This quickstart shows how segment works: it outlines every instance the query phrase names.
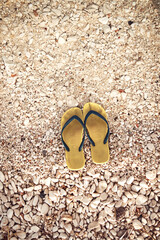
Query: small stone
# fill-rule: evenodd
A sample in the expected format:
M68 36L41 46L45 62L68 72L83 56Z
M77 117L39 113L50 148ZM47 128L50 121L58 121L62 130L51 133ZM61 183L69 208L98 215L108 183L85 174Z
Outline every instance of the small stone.
M84 205L88 205L90 202L92 198L93 197L87 196L83 196L85 197L82 197L81 201Z
M97 198L91 202L90 205L91 208L96 209L100 202L100 198Z
M52 9L53 12L58 16L60 16L62 14L60 10L58 9Z
M116 208L115 210L116 216L117 221L118 220L126 215L125 214L126 209L123 207L118 207L120 208Z
M71 224L68 224L64 225L64 227L68 233L71 233L72 229L72 225Z
M48 178L44 180L44 184L49 187L50 187L51 179L49 176Z
M151 151L154 151L155 149L154 145L152 143L148 143L150 144L147 144L147 148Z
M102 192L104 193L101 193L100 198L103 202L104 201L106 200L108 196L106 192Z
M65 214L61 216L61 219L69 222L72 221L72 216L67 214Z
M1 181L0 182L0 190L4 189L3 188L3 185Z
M14 181L12 179L11 184L14 192L17 193L17 189Z
M95 222L91 222L88 226L88 230L91 231L93 229L99 228L100 226L100 224L98 222L94 221Z
M12 218L13 214L13 210L11 209L10 208L7 212L7 216L9 219Z
M146 197L143 195L138 195L138 197L136 199L136 205L144 205L142 204L146 203L147 199L148 201L147 197Z
M32 205L35 206L37 205L39 198L37 194L33 199Z
M126 177L122 177L118 180L118 184L122 186L124 186L126 182Z
M35 233L39 231L39 227L38 227L35 225L31 227L31 232L34 232Z
M23 211L24 214L26 214L30 212L31 212L31 207L29 205L25 205Z
M29 222L31 221L31 218L29 214L25 214L27 215L24 215L24 219Z
M108 26L110 25L103 25L103 29L104 33L107 33L111 31L110 27Z
M131 188L134 192L138 192L141 188L141 186L134 185L133 184Z
M54 228L53 226L52 232L57 232L58 231L58 227L56 225Z
M4 216L2 219L0 224L1 228L7 225L8 223L8 218Z
M119 96L119 92L116 90L112 90L110 94L111 99L112 98L115 98Z
M147 183L144 181L142 181L141 180L140 185L142 188L146 188L147 190L148 186Z
M20 232L16 232L16 236L17 236L21 239L25 239L26 237L26 233L22 231L18 231Z
M27 126L29 125L29 119L28 118L24 120L24 125Z
M43 215L47 214L49 209L48 205L45 203L42 205L41 214Z
M3 172L0 171L0 181L3 183L5 179L5 177L3 173Z
M154 180L156 177L156 170L151 170L153 171L148 171L146 174L146 178L150 180Z
M108 17L102 17L104 18L99 18L99 22L103 24L107 24L108 22Z
M57 202L58 199L57 192L53 191L49 191L49 197L53 202Z
M143 227L142 223L138 220L133 220L133 226L135 230L138 230L143 228Z
M68 237L65 233L61 232L63 233L60 233L59 238L56 239L68 239Z
M72 97L68 97L67 100L67 106L70 107L78 106L78 103L76 99Z
M100 193L105 192L103 191L107 188L107 184L106 181L100 181L96 190L99 194Z
M60 37L59 36L58 43L61 45L63 45L66 41L64 38Z
M129 192L125 192L126 197L130 199L134 198L133 197L131 193Z
M131 184L134 180L134 178L135 177L131 176L127 179L127 184Z
M104 176L107 181L111 176L112 175L111 172L110 172L107 170L105 170L105 176Z

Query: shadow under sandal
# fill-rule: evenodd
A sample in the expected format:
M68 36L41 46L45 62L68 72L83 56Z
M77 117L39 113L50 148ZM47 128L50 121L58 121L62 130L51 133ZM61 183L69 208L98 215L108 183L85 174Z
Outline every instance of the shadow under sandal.
M80 109L76 107L77 108L72 108L66 111L62 117L61 124L61 136L62 142L65 148L66 161L67 165L70 170L78 170L83 168L85 164L85 160L83 150L83 146L85 135L82 111Z
M107 115L104 109L99 105L95 103L87 103L86 105L85 103L83 110L83 114L85 119L84 121L85 129L87 133L87 135L91 143L91 153L93 162L97 164L102 164L108 162L109 158L110 158L109 151L108 143L109 131L109 125L107 121Z

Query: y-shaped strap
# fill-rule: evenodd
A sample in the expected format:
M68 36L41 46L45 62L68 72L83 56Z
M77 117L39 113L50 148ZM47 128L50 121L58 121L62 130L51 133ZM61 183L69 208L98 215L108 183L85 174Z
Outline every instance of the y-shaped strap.
M96 115L102 119L107 123L108 130L103 142L105 145L107 141L109 136L109 125L106 119L104 118L106 117L104 117L99 113L93 110L92 110L88 112L85 118L84 124L85 126L85 131L86 129L86 124L88 117L92 114ZM87 135L92 145L95 146L95 143L94 142L89 135L89 134L86 130L87 134Z
M84 132L82 141L79 147L79 151L81 151L84 143L85 137L85 130L83 122L77 115L73 115L64 125L61 132L61 139L64 146L67 151L69 152L70 150L66 143L64 142L63 137L62 135L64 130L66 127L67 126L71 123L71 121L75 120L74 119L78 120L83 127Z

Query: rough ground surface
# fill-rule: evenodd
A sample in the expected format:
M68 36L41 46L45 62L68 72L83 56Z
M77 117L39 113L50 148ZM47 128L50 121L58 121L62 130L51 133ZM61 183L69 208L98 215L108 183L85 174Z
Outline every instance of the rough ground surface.
M1 72L1 123L0 202L0 239L8 239L12 240L23 239L66 239L73 240L134 239L138 240L149 239L160 239L160 193L159 138L158 134L160 123L158 112L159 76L159 20L158 11L150 0L127 1L122 0L116 1L59 1L40 0L36 1L18 0L2 0L0 4ZM65 162L64 150L60 138L60 122L62 114L69 108L73 106L82 107L88 101L99 103L104 107L107 113L111 131L109 143L111 159L109 163L101 166L92 164L89 144L87 138L84 146L86 165L83 170L76 172L69 171Z

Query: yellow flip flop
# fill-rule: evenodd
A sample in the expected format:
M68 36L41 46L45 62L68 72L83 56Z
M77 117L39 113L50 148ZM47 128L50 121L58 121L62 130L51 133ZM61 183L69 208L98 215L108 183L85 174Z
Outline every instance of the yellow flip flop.
M70 170L78 170L83 168L85 164L85 160L83 152L83 146L85 135L83 117L82 111L78 108L76 107L70 109L66 111L62 117L61 124L61 139L66 151L66 161L67 165Z
M104 109L99 105L98 104L89 102L85 104L83 110L85 130L89 139L91 143L91 153L93 162L97 164L101 164L106 163L109 159L110 158L109 151L108 143L109 131L109 125L107 121L107 115Z

